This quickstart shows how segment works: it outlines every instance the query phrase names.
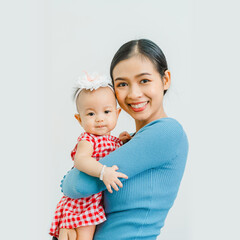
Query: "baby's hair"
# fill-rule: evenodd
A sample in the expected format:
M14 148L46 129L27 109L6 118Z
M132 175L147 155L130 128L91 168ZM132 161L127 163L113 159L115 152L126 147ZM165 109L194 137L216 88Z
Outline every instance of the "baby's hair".
M74 87L73 91L72 100L75 101L76 101L78 96L80 93L80 91L78 90L82 89L78 87ZM111 89L113 92L115 96L115 91L112 85L113 84L108 84L108 87L111 88ZM93 91L89 89L88 89L84 89L86 90Z
M75 101L77 98L77 96L76 96L80 88L74 87L72 96L72 100Z
M100 87L110 87L113 92L114 92L113 86L112 86L110 78L104 75L101 75L97 73L93 73L89 74L85 71L84 70L84 74L78 78L78 80L75 85L73 97L73 98L76 102L76 100L79 94L83 89L92 91L97 89Z

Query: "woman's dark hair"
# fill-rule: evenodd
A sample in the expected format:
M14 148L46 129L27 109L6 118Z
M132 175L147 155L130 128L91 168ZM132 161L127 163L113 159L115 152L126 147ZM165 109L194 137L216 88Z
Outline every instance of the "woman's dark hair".
M166 69L167 71L168 69L167 62L164 54L160 48L153 42L147 39L140 39L138 40L133 40L128 42L121 46L114 56L111 63L110 70L110 75L112 79L113 85L114 83L112 74L115 67L120 61L128 59L135 55L141 55L148 58L154 65L156 69L159 73L162 78L164 77ZM164 95L167 91L168 90L164 90Z

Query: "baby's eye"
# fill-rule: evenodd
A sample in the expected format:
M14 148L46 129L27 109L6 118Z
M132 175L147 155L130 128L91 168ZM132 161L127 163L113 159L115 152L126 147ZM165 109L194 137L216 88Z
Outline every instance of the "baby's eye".
M87 112L87 116L93 116L95 114L93 112L89 112L88 114Z
M148 79L144 79L139 82L141 83L146 83L150 81Z
M107 114L111 112L110 110L103 111L105 112L103 113Z
M116 86L119 87L123 87L127 86L127 83L121 82L123 83L120 83Z

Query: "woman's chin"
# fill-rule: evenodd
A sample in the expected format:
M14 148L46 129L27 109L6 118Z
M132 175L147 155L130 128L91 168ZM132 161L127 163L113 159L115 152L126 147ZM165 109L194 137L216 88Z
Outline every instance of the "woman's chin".
M144 109L134 109L129 107L126 112L133 118L138 121L144 121L148 119L149 117L149 113L148 108L145 107Z
M144 122L148 120L149 119L149 115L148 114L139 112L135 113L132 112L128 114L133 118L134 118L135 121L143 121Z

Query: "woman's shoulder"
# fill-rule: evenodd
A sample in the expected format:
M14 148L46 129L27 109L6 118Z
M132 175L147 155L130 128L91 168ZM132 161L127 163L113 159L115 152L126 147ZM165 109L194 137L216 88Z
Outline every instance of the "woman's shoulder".
M162 118L154 121L148 124L138 131L134 138L137 142L138 140L138 145L146 145L147 143L148 148L155 153L157 152L155 151L163 151L167 154L172 151L173 155L174 154L180 146L188 144L187 137L184 130L182 126L176 119L170 118Z
M154 121L149 124L157 124L155 125L160 124L174 125L173 126L175 125L177 126L177 125L181 127L181 124L174 118L168 117L164 117L166 118L161 118Z
M182 126L176 119L168 117L166 118L161 118L154 121L146 125L141 129L139 130L139 134L143 132L151 134L152 136L157 135L161 133L162 134L166 133L167 134L169 133L182 134L184 131Z

